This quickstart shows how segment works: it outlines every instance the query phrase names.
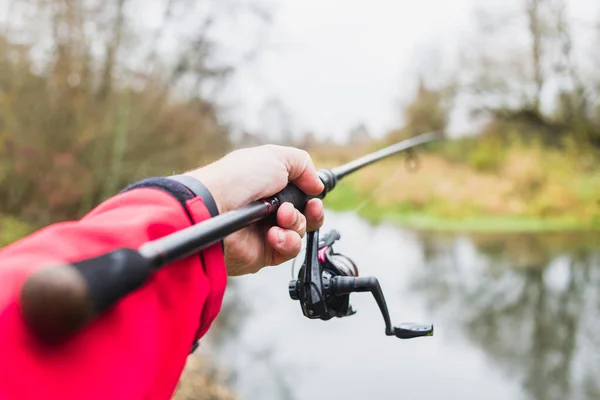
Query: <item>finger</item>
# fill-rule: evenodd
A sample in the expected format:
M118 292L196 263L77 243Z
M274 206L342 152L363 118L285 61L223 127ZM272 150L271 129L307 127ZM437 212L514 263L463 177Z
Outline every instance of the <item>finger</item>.
M296 232L301 238L305 236L306 231L307 223L306 217L299 212L291 203L285 203L278 209L277 216L277 222L280 227L287 230L291 230Z
M305 229L309 232L311 232L321 228L324 222L324 209L322 201L319 199L312 199L307 203L304 214L306 218L307 228Z
M290 230L286 230L279 227L271 227L267 233L267 241L272 248L273 253L272 256L272 261L271 265L278 265L284 262L292 259L298 255L301 249L302 241L298 233Z
M225 263L227 270L228 276L239 276L257 272L263 267L265 247L264 238L267 232L260 224L255 224L234 233L224 239L224 249Z
M319 178L316 169L310 156L306 151L290 147L279 147L282 154L284 163L288 172L288 179L297 185L301 190L310 195L315 195L319 194L324 190L324 186L322 182Z

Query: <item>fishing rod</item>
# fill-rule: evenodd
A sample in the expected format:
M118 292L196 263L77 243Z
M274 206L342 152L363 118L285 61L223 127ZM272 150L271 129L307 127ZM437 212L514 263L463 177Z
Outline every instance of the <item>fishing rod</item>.
M324 185L324 190L318 196L308 196L292 183L275 195L249 204L237 210L233 210L161 238L145 243L138 249L121 248L99 256L70 264L64 264L42 269L33 274L25 281L20 294L20 304L21 312L28 327L40 339L47 342L60 342L70 337L113 306L121 299L147 282L154 272L176 261L198 253L237 231L272 216L282 204L288 202L303 213L308 201L314 198L322 199L335 188L340 180L358 170L393 155L433 141L439 137L439 133L433 132L410 138L335 168L318 170L318 175ZM342 317L354 314L349 302L349 294L355 292L370 292L374 295L386 323L386 335L404 338L432 335L434 326L410 324L392 327L384 297L377 279L358 277L358 270L350 259L332 251L332 244L341 237L335 230L320 240L318 230L307 234L307 248L305 262L299 272L299 279L291 282L289 288L291 298L300 301L304 315L312 319L320 318L326 320L335 316Z

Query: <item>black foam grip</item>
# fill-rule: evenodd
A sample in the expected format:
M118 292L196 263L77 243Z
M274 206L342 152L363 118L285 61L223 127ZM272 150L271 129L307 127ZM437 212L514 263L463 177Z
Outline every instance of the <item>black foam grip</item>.
M292 203L296 209L303 213L304 213L307 202L314 197L306 194L294 184L290 183L280 192L273 197L278 199L280 205L286 202Z
M141 286L148 278L151 272L151 268L147 260L137 251L130 249L119 249L112 252L95 258L89 259L72 264L74 268L78 270L86 282L96 313L99 314L108 309L121 298Z

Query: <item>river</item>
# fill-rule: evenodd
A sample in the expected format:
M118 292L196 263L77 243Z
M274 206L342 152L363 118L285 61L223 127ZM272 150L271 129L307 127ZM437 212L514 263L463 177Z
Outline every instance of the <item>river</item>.
M228 382L242 399L280 400L339 399L349 400L368 399L522 399L551 400L600 398L600 251L592 250L598 242L598 235L577 233L492 235L438 234L415 232L388 225L372 225L353 214L329 212L324 231L335 227L343 236L334 249L351 257L358 264L362 276L378 276L387 301L393 323L408 322L434 323L434 337L405 340L385 336L382 317L372 296L367 293L352 294L351 301L358 314L346 318L324 321L307 319L302 314L298 303L290 299L287 288L291 275L290 264L266 269L255 275L232 279L226 297L223 310L200 353L209 356L230 372Z

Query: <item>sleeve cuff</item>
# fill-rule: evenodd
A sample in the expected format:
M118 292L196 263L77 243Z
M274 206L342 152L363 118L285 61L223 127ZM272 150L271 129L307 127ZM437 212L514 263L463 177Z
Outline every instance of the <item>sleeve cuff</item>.
M152 177L140 181L130 185L123 190L122 193L141 188L152 188L161 190L173 196L180 204L184 209L191 223L194 224L195 222L187 205L187 201L194 198L195 194L184 185L180 183L164 177Z
M212 195L205 185L198 180L190 176L186 175L177 175L168 177L168 179L179 183L184 186L196 196L201 198L209 211L212 217L219 216L219 211L217 205Z
M217 205L210 191L199 181L191 176L183 175L176 175L168 177L154 177L145 179L130 185L122 191L125 192L140 188L153 188L165 191L177 199L180 204L185 208L192 223L195 223L187 207L187 202L195 197L200 197L212 217L219 216L219 211Z

